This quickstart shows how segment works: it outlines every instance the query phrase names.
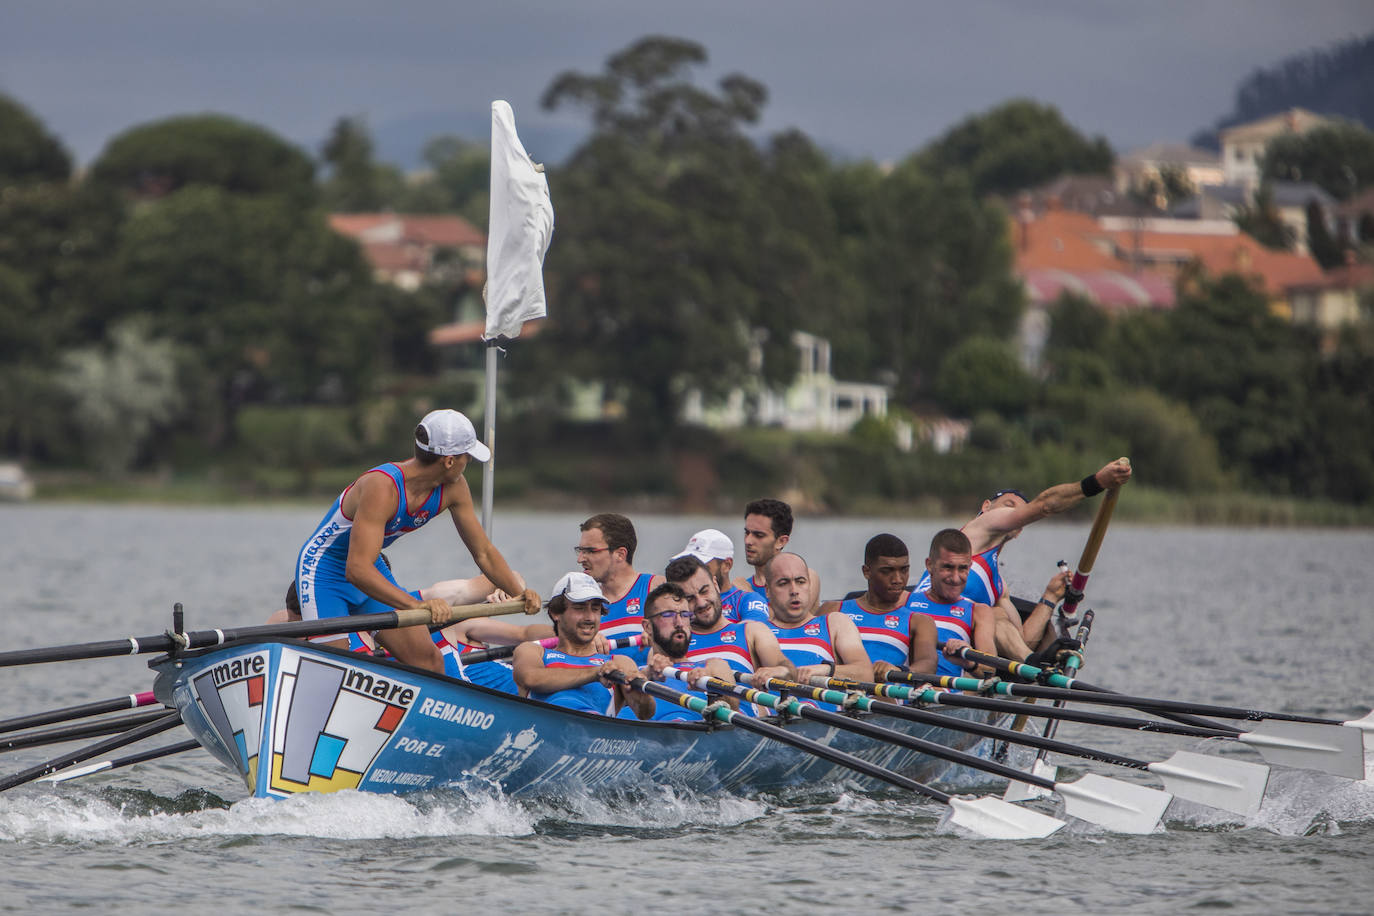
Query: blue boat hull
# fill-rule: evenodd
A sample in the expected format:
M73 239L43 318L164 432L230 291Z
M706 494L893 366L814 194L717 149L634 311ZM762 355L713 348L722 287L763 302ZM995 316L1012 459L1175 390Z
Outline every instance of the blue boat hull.
M513 797L622 789L665 783L700 792L755 792L853 779L869 789L880 785L849 770L761 736L728 727L615 719L566 709L469 684L378 659L292 641L260 641L155 661L157 698L179 710L189 731L209 752L240 775L254 796L273 797L348 789L382 793L403 793L475 780L496 785ZM970 772L932 757L808 720L787 725L793 731L924 782L961 782ZM883 717L882 725L948 746L987 754L990 744L962 732ZM985 714L960 709L945 715L987 722Z

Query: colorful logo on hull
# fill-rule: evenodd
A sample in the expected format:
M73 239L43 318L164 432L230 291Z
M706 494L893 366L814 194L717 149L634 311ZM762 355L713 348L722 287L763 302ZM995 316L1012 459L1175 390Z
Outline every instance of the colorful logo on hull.
M274 706L272 733L272 768L267 790L278 795L312 791L328 792L355 788L405 718L419 692L418 688L358 667L284 650L277 683L278 699Z
M250 789L255 785L264 717L264 691L269 658L265 651L222 661L192 678L191 683L197 704L227 753Z

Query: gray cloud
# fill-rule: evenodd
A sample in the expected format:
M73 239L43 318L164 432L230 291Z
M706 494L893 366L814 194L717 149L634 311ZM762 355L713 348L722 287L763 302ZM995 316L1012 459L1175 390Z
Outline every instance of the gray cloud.
M1236 84L1256 67L1374 29L1368 0L1332 0L1302 6L1283 0L1162 0L1146 4L1089 0L967 0L961 3L702 0L689 4L657 4L634 0L515 0L497 5L434 0L250 2L173 3L160 0L22 0L8 5L0 38L0 88L34 110L84 163L113 135L138 123L175 114L216 110L264 125L297 142L313 146L340 115L365 115L374 127L403 122L463 125L481 117L494 97L511 101L522 127L577 123L571 115L553 120L537 109L538 98L555 74L566 69L597 71L607 55L647 33L675 35L702 42L712 58L705 78L741 71L763 82L772 93L764 128L798 127L827 148L883 159L897 159L966 116L1018 95L1056 104L1084 133L1106 135L1120 150L1165 138L1182 140L1229 110Z

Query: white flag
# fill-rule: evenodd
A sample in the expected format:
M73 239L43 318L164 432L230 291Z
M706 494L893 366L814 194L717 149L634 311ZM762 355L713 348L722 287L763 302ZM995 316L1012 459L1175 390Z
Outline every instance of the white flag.
M553 232L554 216L546 178L525 150L517 134L512 109L506 101L492 102L492 128L489 231L487 255L487 317L484 339L519 337L523 321L546 316L546 301L541 268Z

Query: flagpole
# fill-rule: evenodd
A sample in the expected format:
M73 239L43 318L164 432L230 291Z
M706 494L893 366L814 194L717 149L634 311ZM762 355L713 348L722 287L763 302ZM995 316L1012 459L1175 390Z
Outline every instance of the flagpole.
M483 468L482 495L482 513L481 520L484 531L491 537L494 499L494 467L497 456L495 423L496 407L497 358L500 348L499 339L486 341L486 353L484 441L491 453Z
M486 266L487 282L482 293L487 316L483 339L486 345L484 440L491 452L483 471L481 524L489 537L493 526L494 468L497 453L496 426L497 358L505 343L520 336L525 321L545 317L546 305L542 274L543 261L553 232L554 215L543 167L532 160L516 134L513 112L506 101L493 101L489 225Z

